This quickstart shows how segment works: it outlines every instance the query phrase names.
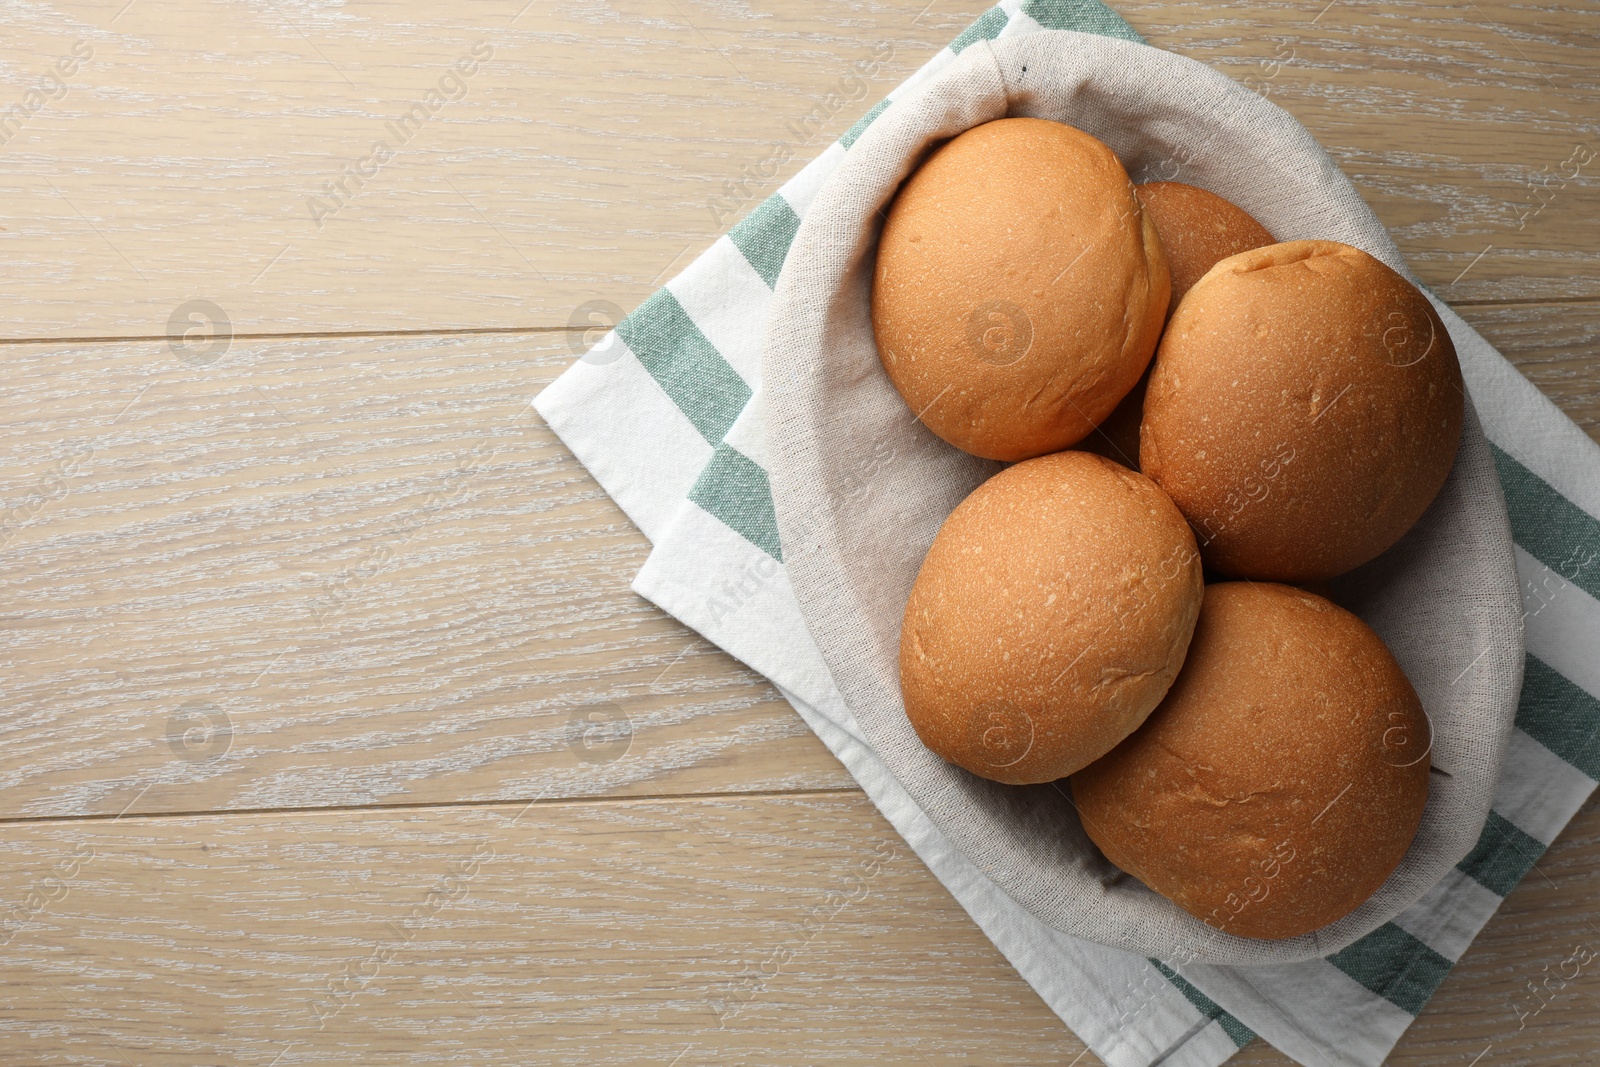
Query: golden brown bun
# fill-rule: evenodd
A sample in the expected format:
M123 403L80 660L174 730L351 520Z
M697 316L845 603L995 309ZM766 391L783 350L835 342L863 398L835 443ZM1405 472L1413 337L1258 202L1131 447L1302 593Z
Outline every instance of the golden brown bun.
M1429 787L1429 727L1416 693L1382 642L1359 618L1314 595L1279 584L1225 583L1209 586L1185 666L1166 698L1140 729L1110 754L1074 776L1071 787L1086 831L1110 861L1208 924L1246 938L1283 938L1307 933L1347 915L1377 890L1401 861L1420 823Z
M1047 782L1066 776L1108 751L1139 725L1165 694L1183 661L1203 593L1199 561L1192 534L1175 507L1147 478L1100 457L1066 451L1011 466L980 486L949 515L927 554L907 603L901 636L900 674L906 712L922 741L943 758L989 779L1015 784Z
M1207 563L1228 575L1295 583L1329 579L1366 562L1392 545L1422 516L1453 466L1462 426L1464 395L1455 349L1440 319L1421 292L1390 268L1356 248L1333 242L1297 241L1256 249L1221 261L1189 291L1167 327L1152 370L1141 425L1141 469L1169 493L1194 527Z
M1169 300L1169 273L1153 226L1146 220L1123 166L1102 141L1059 122L1009 117L972 128L942 146L904 183L887 216L876 257L871 314L880 358L889 376L913 412L941 439L981 457L1012 461L1060 450L1078 442L1135 385L1154 351Z
M1217 263L1235 254L1275 243L1272 234L1251 215L1224 198L1201 188L1178 182L1154 182L1136 186L1136 193L1145 211L1155 225L1168 261L1171 279L1171 307L1175 308L1189 289Z
M1249 214L1226 199L1198 187L1176 182L1155 182L1136 186L1136 193L1146 213L1155 226L1168 263L1171 281L1169 316L1192 285L1221 260L1235 254L1274 243L1271 233ZM1083 442L1081 447L1139 470L1139 429L1149 372Z

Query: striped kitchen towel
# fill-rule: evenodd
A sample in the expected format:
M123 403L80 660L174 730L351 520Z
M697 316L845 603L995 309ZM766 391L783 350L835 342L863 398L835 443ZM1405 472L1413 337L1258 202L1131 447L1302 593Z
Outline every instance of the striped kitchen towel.
M1381 1062L1492 914L1590 795L1600 769L1600 450L1517 371L1446 309L1472 396L1494 450L1512 523L1526 616L1526 681L1494 810L1474 851L1430 893L1393 922L1326 960L1258 968L1205 967L1181 959L1149 960L1058 934L1017 906L953 849L867 746L812 642L788 585L765 465L760 369L769 303L786 251L816 191L884 101L628 317L535 400L540 413L654 545L633 586L637 591L773 681L921 858L1040 996L1103 1061L1116 1067L1212 1067L1259 1035L1301 1063L1374 1065ZM943 67L970 42L1051 28L1139 39L1129 25L1096 0L1007 0L985 14L891 94L891 99ZM723 1026L735 1026L749 991L736 983L706 993ZM1542 1002L1511 990L1506 1027L1524 1025ZM886 451L860 472L863 490L875 469L896 459Z

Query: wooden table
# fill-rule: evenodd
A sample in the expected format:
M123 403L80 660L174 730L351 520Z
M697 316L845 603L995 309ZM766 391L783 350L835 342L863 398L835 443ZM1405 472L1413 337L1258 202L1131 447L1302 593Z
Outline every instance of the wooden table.
M572 357L590 308L632 307L721 233L729 196L743 213L983 10L981 0L615 0L433 4L412 0L44 0L0 13L0 257L6 309L0 332L0 960L0 1064L818 1064L1037 1065L1093 1062L947 896L771 686L628 591L648 546L527 405ZM1247 79L1316 132L1390 227L1417 271L1593 434L1600 423L1600 9L1546 0L1129 1L1121 10L1148 39ZM1520 1026L1513 1004L1579 944L1600 945L1600 808L1591 804L1514 894L1399 1047L1400 1065L1593 1062L1600 1050L1600 974L1585 973ZM801 137L848 64L887 43L891 56L869 87ZM777 177L750 179L783 143L794 158ZM1238 1063L1287 1062L1258 1042Z

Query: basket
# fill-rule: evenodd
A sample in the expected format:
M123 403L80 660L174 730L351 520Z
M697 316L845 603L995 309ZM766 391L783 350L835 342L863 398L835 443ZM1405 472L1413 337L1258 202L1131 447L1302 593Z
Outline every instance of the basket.
M883 372L874 345L869 306L873 259L882 215L902 180L941 142L977 124L1007 116L1032 116L1071 123L1110 144L1135 181L1180 180L1212 190L1246 209L1282 240L1330 239L1360 247L1415 282L1385 230L1325 151L1289 114L1203 64L1141 44L1065 30L974 43L940 73L909 88L865 129L805 214L777 285L763 359L769 460L784 559L801 611L846 702L878 755L950 840L1003 891L1049 926L1069 935L1172 961L1246 966L1297 961L1332 954L1393 918L1424 894L1472 850L1485 823L1514 717L1523 661L1520 599L1505 505L1489 449L1469 399L1458 460L1443 490L1418 525L1388 553L1334 583L1335 597L1382 635L1417 690L1433 724L1431 793L1415 841L1390 879L1356 911L1311 934L1275 941L1246 939L1211 928L1110 865L1084 834L1064 785L1005 786L980 778L936 757L916 738L899 697L897 658L901 616L920 563L946 515L1001 465L964 454L921 426Z

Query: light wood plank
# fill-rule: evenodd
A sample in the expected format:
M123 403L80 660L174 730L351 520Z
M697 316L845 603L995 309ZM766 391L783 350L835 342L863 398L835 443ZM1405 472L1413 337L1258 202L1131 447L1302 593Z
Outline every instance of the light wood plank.
M571 358L563 335L237 341L219 362L193 368L158 343L11 346L0 366L0 682L8 710L0 731L0 814L5 817L429 802L575 795L851 787L852 780L771 686L628 590L649 546L527 404Z
M1336 157L1424 281L1451 302L1595 296L1600 288L1600 79L1593 59L1600 42L1600 12L1591 7L1498 0L1387 0L1383 3L1313 0L1304 3L1212 2L1204 0L1127 5L1127 17L1154 43L1211 64L1289 110Z
M54 92L0 149L7 337L162 336L175 309L193 298L217 302L239 333L564 325L582 302L603 298L628 309L715 239L730 219L773 189L986 6L965 0L836 0L799 9L775 0L732 6L700 0L606 0L578 7L520 9L522 0L461 6L354 2L337 7L186 0L134 4L123 12L57 2L7 10L0 52L15 102L40 83ZM1122 5L1126 16L1153 41L1248 78L1304 121L1341 160L1427 281L1453 299L1500 300L1600 295L1600 158L1568 178L1557 173L1580 143L1600 151L1594 66L1600 11L1470 0L1400 0L1335 6L1193 1ZM493 54L397 153L317 226L307 203L368 153L390 124L479 42ZM58 90L45 77L79 40L94 53ZM889 54L861 85L839 81L852 65Z
M0 973L0 1063L313 1064L767 1065L921 1063L930 1065L1071 1063L1082 1047L1024 984L863 797L833 795L710 801L565 803L536 806L517 819L517 807L386 813L162 818L0 827L0 902L26 918L0 928L7 965Z
M830 141L985 7L981 0L949 0L936 12L923 0L838 0L802 8L771 1L729 7L700 0L611 0L568 6L501 0L459 6L378 0L333 6L180 0L133 4L112 22L116 7L53 2L6 11L0 54L18 100L81 40L94 54L0 149L7 302L5 337L161 336L175 307L197 297L220 304L238 333L562 325L581 302L602 297L631 307ZM393 124L450 77L437 109L401 140ZM385 162L371 154L381 139L395 155ZM730 196L723 183L747 181L756 180ZM861 80L840 81L860 62ZM451 75L458 60L476 73ZM347 164L373 174L350 179Z

